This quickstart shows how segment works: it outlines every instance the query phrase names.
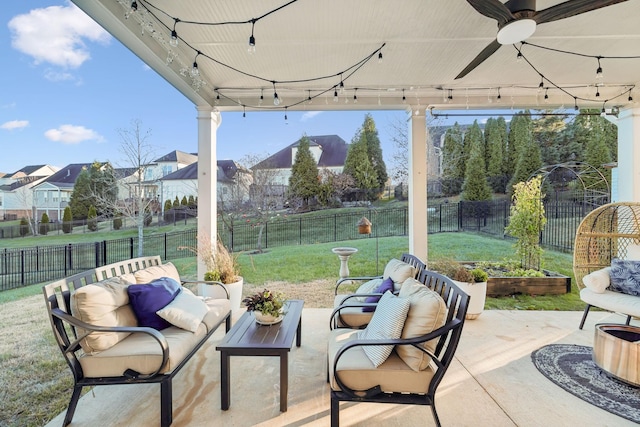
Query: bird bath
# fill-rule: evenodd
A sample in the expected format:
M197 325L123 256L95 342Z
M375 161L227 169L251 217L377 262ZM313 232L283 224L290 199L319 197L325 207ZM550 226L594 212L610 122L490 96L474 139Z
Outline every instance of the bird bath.
M343 279L349 276L348 261L349 257L359 251L357 248L349 247L338 247L331 249L333 253L337 254L341 262L339 274L340 278Z

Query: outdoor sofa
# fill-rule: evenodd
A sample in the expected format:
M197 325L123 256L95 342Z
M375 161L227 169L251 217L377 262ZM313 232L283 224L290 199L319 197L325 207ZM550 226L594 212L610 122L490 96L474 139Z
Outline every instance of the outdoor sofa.
M83 386L160 383L160 420L163 427L172 424L172 379L216 330L224 322L227 333L231 325L230 299L203 299L195 296L185 287L172 263L162 264L159 256L150 256L114 263L67 277L44 286L43 290L49 317L56 341L73 374L74 387L63 425L71 423Z

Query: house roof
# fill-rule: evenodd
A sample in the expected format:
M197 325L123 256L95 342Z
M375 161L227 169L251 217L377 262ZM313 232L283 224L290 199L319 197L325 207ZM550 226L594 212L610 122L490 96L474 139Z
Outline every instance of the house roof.
M217 160L217 178L218 182L233 182L233 181L238 170L242 169L232 160ZM161 178L162 181L171 180L195 180L198 178L197 173L197 162L195 162Z
M10 177L14 177L19 174L22 173L26 176L28 176L40 169L47 166L48 165L44 164L42 165L29 165L22 168L12 173L8 174L6 174Z
M133 167L126 167L122 168L115 168L114 170L116 177L121 178L125 178L134 175L138 169L139 168Z
M83 169L89 169L93 163L78 163L76 164L70 164L66 166L54 174L50 176L41 183L47 183L59 187L64 188L73 187L78 176Z
M198 156L177 150L175 150L153 161L157 163L164 162L175 162L188 165L197 162Z
M319 136L308 136L310 143L310 147L320 146L322 153L318 161L318 167L330 167L343 166L346 158L349 145L343 139L337 135L323 135ZM252 167L252 169L287 169L292 167L293 161L292 149L300 144L300 139L259 163Z
M45 178L47 176L28 176L19 178L15 181L10 184L2 185L0 187L0 191L14 191L24 186Z

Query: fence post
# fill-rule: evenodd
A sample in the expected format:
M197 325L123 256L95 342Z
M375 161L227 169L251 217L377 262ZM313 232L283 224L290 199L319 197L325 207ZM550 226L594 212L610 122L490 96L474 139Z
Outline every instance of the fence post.
M100 265L100 256L99 252L100 250L100 246L99 242L95 242L94 246L95 248L95 267L99 267Z
M129 258L131 259L133 258L134 248L134 238L132 237L130 237L130 244L129 242L130 250L130 254Z
M25 257L24 250L21 250L21 284L24 285L26 284L25 275Z
M302 242L302 217L300 217L299 220L299 243L301 246Z
M166 260L167 258L167 233L164 233L164 258L162 259Z
M102 260L103 264L101 265L106 265L108 264L107 259L107 242L105 239L102 243Z

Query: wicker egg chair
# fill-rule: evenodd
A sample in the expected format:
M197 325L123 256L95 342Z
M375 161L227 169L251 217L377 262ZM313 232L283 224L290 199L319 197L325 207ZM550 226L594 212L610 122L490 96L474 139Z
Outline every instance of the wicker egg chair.
M581 299L585 300L585 294L583 279L588 273L611 266L612 258L627 259L629 255L629 249L637 252L640 244L640 203L630 202L606 204L592 211L582 220L576 232L573 259L573 269L577 285L581 295ZM591 300L586 307L579 328L582 329L590 307L594 305L605 309ZM627 315L627 325L632 317L627 313L622 313Z

